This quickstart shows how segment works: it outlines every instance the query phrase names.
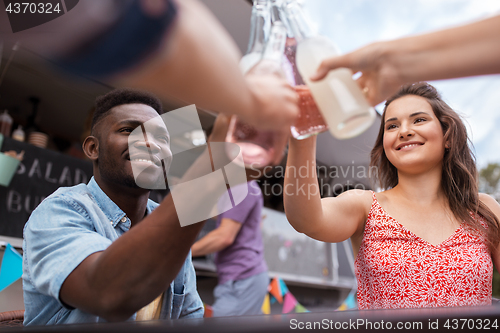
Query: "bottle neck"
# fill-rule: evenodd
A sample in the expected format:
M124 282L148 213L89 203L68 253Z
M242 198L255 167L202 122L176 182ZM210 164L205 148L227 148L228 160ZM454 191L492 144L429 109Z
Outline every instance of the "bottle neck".
M273 24L276 22L281 22L285 26L287 31L287 35L289 38L293 38L293 34L289 25L287 19L286 15L283 9L284 4L284 0L271 0L271 10L270 8L271 16L271 23Z
M273 24L276 22L281 22L280 9L281 4L281 0L271 0L270 6L270 10L271 22Z
M296 1L292 0L288 0L288 1L284 6L284 11L289 27L292 32L295 39L299 42L304 39L312 37L316 35L310 25L300 5Z
M251 24L250 37L248 46L247 53L260 53L264 50L266 43L267 36L269 33L271 22L270 23L269 7L268 0L255 0L252 9Z
M286 28L282 22L274 22L271 30L270 35L265 47L263 55L263 59L271 60L281 64L282 59L284 52L287 35L287 31Z

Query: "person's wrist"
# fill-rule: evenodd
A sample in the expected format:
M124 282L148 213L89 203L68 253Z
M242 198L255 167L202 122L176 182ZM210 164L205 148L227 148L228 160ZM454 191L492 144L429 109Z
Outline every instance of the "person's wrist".
M385 64L385 68L391 68L393 84L399 87L404 84L415 81L417 73L413 73L416 68L418 71L418 66L414 66L415 60L415 56L419 54L419 51L416 47L415 43L408 38L395 40L384 42L381 48L381 56L380 54L381 64Z
M243 109L244 113L241 117L246 121L254 126L258 126L259 122L264 118L261 114L261 111L265 109L265 108L258 94L258 92L253 89L253 84L251 83L255 79L253 75L247 75L245 78L247 82L248 92L249 92L248 99L248 103L245 103L246 109Z
M317 135L316 135L303 139L297 139L292 136L290 137L289 141L289 145L299 149L312 149L315 145L317 137Z

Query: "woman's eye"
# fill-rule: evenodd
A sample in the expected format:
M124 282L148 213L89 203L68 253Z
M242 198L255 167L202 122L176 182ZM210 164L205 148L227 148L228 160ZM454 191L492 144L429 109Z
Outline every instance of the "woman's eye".
M415 123L419 123L420 122L426 121L426 119L424 118L417 118L416 120L415 118Z
M397 127L396 126L395 124L391 124L387 126L386 130L390 130Z
M123 128L119 130L121 131L119 132L123 132L130 133L134 130L131 128Z

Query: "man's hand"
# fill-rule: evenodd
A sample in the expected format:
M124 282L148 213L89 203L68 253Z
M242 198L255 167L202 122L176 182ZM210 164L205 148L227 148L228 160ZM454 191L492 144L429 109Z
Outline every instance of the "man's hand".
M289 127L294 123L299 113L298 100L298 96L294 89L288 84L286 80L273 74L266 75L258 74L247 74L245 78L253 98L252 112L245 114L245 116L239 115L243 120L260 129L280 131L289 131Z

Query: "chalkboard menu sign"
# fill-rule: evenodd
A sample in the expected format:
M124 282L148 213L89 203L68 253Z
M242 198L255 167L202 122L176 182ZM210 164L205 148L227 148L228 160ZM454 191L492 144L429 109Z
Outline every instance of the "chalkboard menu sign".
M18 238L22 238L23 228L31 213L42 200L60 187L71 186L81 183L87 183L92 175L92 163L74 157L13 140L5 137L1 148L2 152L13 150L19 153L24 150L24 157L8 187L0 186L0 235Z

